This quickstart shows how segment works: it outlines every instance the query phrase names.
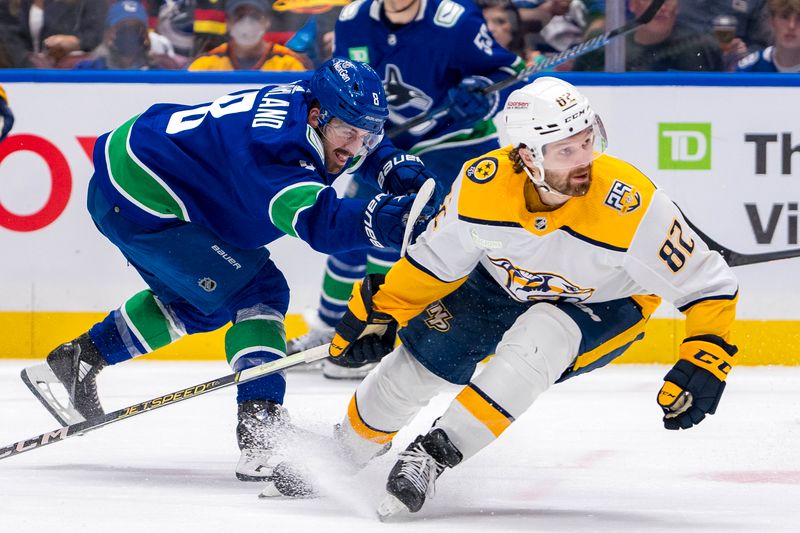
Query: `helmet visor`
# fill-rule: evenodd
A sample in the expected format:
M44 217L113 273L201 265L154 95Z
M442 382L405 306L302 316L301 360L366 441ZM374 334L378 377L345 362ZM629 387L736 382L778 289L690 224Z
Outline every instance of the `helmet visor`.
M378 133L372 133L366 130L352 126L344 122L337 118L334 118L323 126L321 131L326 140L335 148L346 150L350 152L353 156L360 155L365 156L374 149L381 140L383 135L382 131Z
M545 170L567 170L587 166L605 152L607 148L607 139L605 129L599 116L595 116L592 125L564 139L543 145L543 159L542 163Z

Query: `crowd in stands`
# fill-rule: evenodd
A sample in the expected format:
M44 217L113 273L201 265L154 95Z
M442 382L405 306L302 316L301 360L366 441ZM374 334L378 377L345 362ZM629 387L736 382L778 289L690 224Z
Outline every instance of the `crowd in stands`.
M334 24L346 0L0 0L0 68L224 70L310 70L331 56ZM800 0L667 0L651 22L625 36L625 71L685 71L800 72ZM482 10L490 32L502 45L533 64L607 30L605 26L605 0L474 0ZM600 71L606 69L603 49L556 68L557 70ZM649 6L651 0L624 0L628 18L638 16Z

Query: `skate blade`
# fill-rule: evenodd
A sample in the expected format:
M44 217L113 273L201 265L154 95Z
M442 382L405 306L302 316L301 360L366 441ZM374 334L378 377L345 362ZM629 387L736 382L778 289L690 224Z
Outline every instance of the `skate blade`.
M409 512L408 508L397 498L391 494L387 494L377 507L377 514L380 521L384 522L398 516L402 516L408 514Z
M86 420L69 402L65 403L57 398L50 385L57 385L67 393L66 389L47 364L43 363L23 369L20 374L21 379L52 416L63 426L69 426Z

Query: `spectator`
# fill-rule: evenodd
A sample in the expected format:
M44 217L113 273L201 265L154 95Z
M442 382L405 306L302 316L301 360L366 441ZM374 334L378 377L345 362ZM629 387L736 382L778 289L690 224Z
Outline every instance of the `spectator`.
M152 54L150 36L147 26L148 20L147 13L143 5L138 0L120 0L111 5L106 18L106 26L103 43L93 54L92 58L83 60L75 65L75 69L116 70L123 70L175 69L179 66L169 56L161 54Z
M768 0L769 24L773 32L775 44L761 51L754 52L740 61L737 70L743 72L800 72L800 0Z
M306 54L320 64L331 56L333 46L332 39L334 26L342 6L348 4L349 0L326 0L322 2L316 0L266 0L272 5L271 27L267 36L267 40L280 44L287 43L296 32L311 22L316 26L313 46L301 50L291 49ZM230 0L190 0L195 3L193 27L195 55L208 52L224 42L226 33L225 13ZM165 2L170 0L160 0Z
M189 65L189 70L266 70L306 70L302 59L294 52L282 45L266 41L264 36L270 25L270 17L271 9L266 0L227 0L226 5L226 22L230 39L207 54L199 57Z
M524 42L522 34L520 30L520 18L518 10L510 0L477 0L476 3L481 9L488 28L495 40L503 47L521 57L524 57Z
M651 21L626 36L626 71L666 71L670 70L691 71L719 71L723 69L722 55L719 46L713 37L707 33L699 33L677 23L678 0L667 0ZM604 52L600 50L586 55L576 60L574 70L580 71L584 70L602 71L604 67ZM633 15L639 17L650 4L651 0L629 0L628 6Z
M583 35L587 25L587 8L582 0L516 0L515 4L519 10L523 30L526 34L525 39L528 48L537 50L542 53L560 52L583 40Z
M16 68L29 66L27 58L28 52L25 46L20 29L19 12L20 6L18 2L5 1L0 3L0 68Z
M772 39L766 6L768 0L680 0L680 8L678 16L678 23L696 32L707 34L712 34L714 21L718 16L725 15L734 16L736 27L735 39L726 46L726 52L742 55L765 47L771 44Z
M83 51L88 53L100 44L103 32L103 22L107 9L105 0L21 0L19 13L20 29L27 50L30 54L29 61L34 66L42 68L72 66L63 61L72 53Z

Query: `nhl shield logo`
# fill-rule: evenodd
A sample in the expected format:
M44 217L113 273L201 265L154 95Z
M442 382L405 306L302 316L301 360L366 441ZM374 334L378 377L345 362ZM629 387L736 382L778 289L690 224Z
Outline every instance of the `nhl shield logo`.
M211 292L215 290L217 286L217 282L212 279L208 277L204 277L198 281L198 285L206 292Z
M543 217L537 217L535 220L534 224L535 228L539 231L543 231L548 228L547 227L547 219Z

